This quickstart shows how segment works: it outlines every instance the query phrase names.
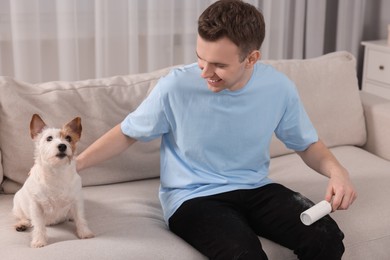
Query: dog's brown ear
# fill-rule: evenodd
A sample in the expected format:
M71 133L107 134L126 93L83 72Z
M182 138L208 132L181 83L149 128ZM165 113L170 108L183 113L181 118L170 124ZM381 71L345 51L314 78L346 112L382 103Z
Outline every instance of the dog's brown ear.
M65 128L69 128L72 132L78 136L78 139L80 139L82 130L81 119L80 117L77 117L75 118L64 126Z
M46 126L45 122L44 122L38 114L34 114L32 117L30 124L30 134L32 139L34 139L38 134L42 132L42 131Z

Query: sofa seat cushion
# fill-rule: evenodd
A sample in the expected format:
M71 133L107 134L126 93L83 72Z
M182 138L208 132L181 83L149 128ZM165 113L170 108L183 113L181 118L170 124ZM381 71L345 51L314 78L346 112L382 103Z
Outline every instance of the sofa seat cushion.
M114 256L118 259L205 259L202 255L169 231L164 223L160 204L158 198L159 179L146 180L107 185L88 187L83 188L85 200L86 216L91 228L96 234L95 238L87 240L80 240L76 238L74 231L74 223L66 223L55 226L48 227L49 245L40 249L31 249L29 246L31 233L19 233L14 230L11 213L13 195L0 195L0 243L2 247L2 259L25 259L26 255L30 260L51 259L110 259ZM336 212L331 214L345 234L345 241L346 251L343 259L348 260L388 259L390 240L390 210L386 198L390 197L389 185L390 181L390 162L375 156L359 148L351 146L344 146L331 149L334 153L350 172L351 177L358 191L358 198L349 210ZM291 154L271 159L271 178L294 190L298 191L315 202L322 200L324 196L328 179L314 172L306 166L296 154ZM264 248L270 259L276 259L291 260L296 258L292 251L275 244L268 240L260 238Z
M78 259L92 259L96 260L103 259L170 259L174 260L191 259L207 259L168 230L163 219L162 212L158 198L159 179L151 179L149 180L128 182L126 183L88 187L83 188L85 203L86 216L90 227L97 237L91 239L81 240L76 237L74 223L67 222L54 226L47 227L49 239L49 245L39 249L30 249L31 232L16 232L13 227L13 218L10 213L12 206L12 195L0 195L0 243L2 247L1 253L2 259L28 259L32 260L53 259L59 260Z

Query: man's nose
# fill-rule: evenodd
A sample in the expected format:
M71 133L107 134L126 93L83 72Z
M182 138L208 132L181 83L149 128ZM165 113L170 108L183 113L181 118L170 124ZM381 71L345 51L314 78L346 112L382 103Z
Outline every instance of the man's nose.
M202 69L201 77L205 78L209 78L213 76L214 74L215 73L213 68L212 65L208 64L206 64L200 68Z

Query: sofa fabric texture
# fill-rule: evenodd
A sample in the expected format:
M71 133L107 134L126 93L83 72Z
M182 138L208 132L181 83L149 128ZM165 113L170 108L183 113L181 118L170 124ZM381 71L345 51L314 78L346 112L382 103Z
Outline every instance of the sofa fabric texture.
M158 198L159 176L159 153L160 139L145 143L139 141L122 154L97 166L81 172L87 221L97 237L86 240L78 240L74 232L74 223L68 222L48 227L49 245L40 249L29 248L30 232L18 233L13 227L14 219L11 213L13 194L20 188L33 164L33 144L29 132L29 125L32 114L39 113L48 125L58 127L77 116L82 118L83 131L77 150L82 151L95 140L122 120L129 112L134 110L150 92L160 77L168 73L170 67L154 72L72 82L63 81L31 84L8 77L0 77L0 180L1 184L0 205L0 241L3 259L202 259L206 258L169 231L164 221ZM390 204L386 201L390 196L390 139L386 133L390 126L390 101L369 94L359 93L355 58L348 52L336 52L316 58L304 60L275 60L259 61L270 64L287 75L296 85L304 105L320 137L350 173L359 197L349 210L330 213L345 233L346 252L343 259L359 260L372 259L387 259L390 254ZM270 178L306 196L315 202L319 202L324 197L328 179L308 168L294 152L288 149L274 137L270 146L271 153ZM265 239L259 238L270 259L297 259L292 251Z

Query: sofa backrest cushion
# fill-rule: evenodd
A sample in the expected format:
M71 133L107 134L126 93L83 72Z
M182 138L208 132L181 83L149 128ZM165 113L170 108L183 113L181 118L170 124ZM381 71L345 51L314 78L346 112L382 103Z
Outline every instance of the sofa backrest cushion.
M355 145L360 146L365 144L366 140L366 132L363 108L360 100L356 70L356 61L352 54L344 51L332 53L315 58L303 60L284 60L264 61L287 75L296 85L305 108L310 118L318 132L320 138L328 147L332 147L346 145ZM291 152L278 140L274 137L271 144L271 156L273 157L282 155Z
M48 126L61 127L75 117L80 115L83 129L80 142L77 147L78 152L82 151L100 136L117 124L121 122L128 113L136 108L148 94L159 78L168 72L169 68L153 72L135 75L110 77L110 78L86 80L74 82L52 82L37 84L30 84L18 81L9 77L0 77L0 147L2 159L2 168L6 179L2 185L5 193L14 193L25 180L29 171L33 164L33 154L34 144L30 137L29 126L32 115L36 113L40 115ZM151 178L159 176L159 154L160 140L155 140L149 143L138 142L124 153L119 156L101 164L97 167L93 167L80 173L84 185L95 185Z
M142 74L69 82L52 82L37 84L30 84L7 77L0 77L0 146L2 167L0 179L3 171L5 179L2 186L6 193L15 192L25 180L29 171L33 164L33 144L29 132L29 125L32 114L39 113L49 126L59 127L79 115L82 120L83 131L77 150L82 151L95 140L122 120L129 112L134 110L148 94L160 77L169 72L170 68L158 71ZM366 136L364 119L356 77L355 60L351 54L344 52L338 52L307 60L289 60L265 61L283 72L295 82L305 107L321 138L328 146L351 145L364 145ZM80 172L84 186L105 184L159 177L159 153L160 139L147 143L138 142L124 153L95 167ZM281 142L274 138L271 144L271 157L278 156L291 152Z

